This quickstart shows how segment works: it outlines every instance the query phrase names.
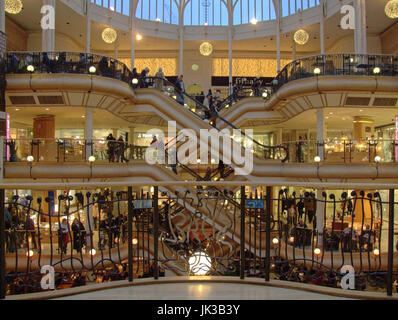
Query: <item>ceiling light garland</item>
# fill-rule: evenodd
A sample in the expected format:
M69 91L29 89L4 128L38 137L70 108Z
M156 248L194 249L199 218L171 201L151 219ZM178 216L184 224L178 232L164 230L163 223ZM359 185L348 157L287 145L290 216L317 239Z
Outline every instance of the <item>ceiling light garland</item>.
M13 14L17 14L21 12L23 8L23 5L21 0L5 0L5 11L8 13Z
M200 49L200 53L204 56L208 56L212 54L211 53L213 52L213 47L211 43L207 42L203 42L200 46L199 51Z
M302 45L306 44L307 43L309 39L309 35L308 32L302 29L298 30L297 30L294 35L294 40L297 44Z
M114 29L110 28L105 28L102 33L102 38L104 41L105 42L110 44L116 41L117 37L117 33Z
M388 17L393 19L398 18L398 0L391 0L386 4L385 8L385 12Z

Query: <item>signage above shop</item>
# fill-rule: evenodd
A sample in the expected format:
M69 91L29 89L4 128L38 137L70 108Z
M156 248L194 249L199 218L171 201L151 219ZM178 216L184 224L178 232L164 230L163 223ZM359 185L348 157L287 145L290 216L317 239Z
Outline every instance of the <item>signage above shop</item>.
M256 77L233 77L232 80L232 84L233 86L237 85L241 85L244 87L251 87ZM229 77L219 77L213 76L212 79L212 86L218 87L222 87L223 86L228 87L229 85ZM272 77L261 77L259 78L261 86L270 86L273 79Z

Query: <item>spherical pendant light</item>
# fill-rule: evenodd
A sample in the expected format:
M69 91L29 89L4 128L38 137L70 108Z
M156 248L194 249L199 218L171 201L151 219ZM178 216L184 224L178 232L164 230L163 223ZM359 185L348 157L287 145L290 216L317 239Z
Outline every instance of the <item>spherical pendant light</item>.
M117 33L114 29L110 28L105 28L102 33L102 38L104 41L105 42L110 44L116 41L117 37Z
M296 31L294 35L294 40L297 44L302 45L306 44L307 43L309 39L309 35L305 30L301 29L297 31Z
M23 7L21 0L5 0L5 11L8 13L12 14L16 14L20 13Z
M200 46L199 51L200 49L200 53L204 56L208 56L212 53L213 49L213 47L211 43L207 42L203 42Z
M386 4L385 8L385 12L388 17L393 19L398 18L398 0L391 0Z

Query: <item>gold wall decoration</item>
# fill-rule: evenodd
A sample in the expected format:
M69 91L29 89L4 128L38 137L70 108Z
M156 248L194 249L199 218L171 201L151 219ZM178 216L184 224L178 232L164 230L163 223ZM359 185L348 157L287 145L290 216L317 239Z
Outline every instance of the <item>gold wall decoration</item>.
M298 30L297 30L294 35L294 40L297 44L302 45L306 44L307 43L309 39L309 35L308 32L302 29Z
M5 11L8 13L12 14L16 14L20 13L23 8L23 4L22 4L21 0L5 0Z
M117 37L117 33L114 29L110 28L105 28L102 33L102 38L106 43L110 44L116 41Z
M277 75L277 59L253 58L235 58L232 62L232 76L265 77L273 77ZM229 58L213 58L213 76L229 76ZM291 60L281 59L281 69L287 64L291 62Z
M204 56L209 56L213 51L213 47L211 43L207 42L203 42L200 46L199 49L200 53Z
M391 0L386 4L385 8L385 12L388 17L393 19L398 18L398 0Z
M177 73L177 63L176 58L135 58L134 63L134 67L137 68L137 72L139 73L147 67L150 69L150 75L155 75L161 66L166 77L167 76L175 76ZM131 58L119 58L118 60L127 65L130 70L131 64Z

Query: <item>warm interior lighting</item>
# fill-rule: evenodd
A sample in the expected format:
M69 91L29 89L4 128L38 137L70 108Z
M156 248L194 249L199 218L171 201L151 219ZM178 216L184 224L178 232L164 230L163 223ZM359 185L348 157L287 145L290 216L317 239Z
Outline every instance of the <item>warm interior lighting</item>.
M306 44L307 43L309 39L309 35L305 30L301 29L299 30L297 30L294 35L294 40L297 44L302 45Z
M376 256L378 256L380 253L379 248L378 250L377 248L373 250L373 254Z
M188 263L189 261L190 270L193 274L198 275L206 275L209 271L211 267L211 262L210 258L206 253L202 251L199 251L195 253L190 257Z
M266 91L265 90L262 94L263 99L264 98L267 98L268 96L268 92Z
M379 74L381 71L382 70L378 67L376 67L373 69L373 73L375 74Z
M391 0L386 4L385 9L385 13L387 16L388 17L392 19L398 18L398 0Z
M375 156L374 160L376 163L380 163L381 161L381 157L379 156Z
M97 159L93 156L90 156L88 159L89 162L92 163Z
M89 71L91 73L95 73L96 71L96 67L94 66L90 66Z
M94 256L96 254L96 250L95 249L91 249L89 252L90 255Z
M136 40L140 41L141 39L142 41L142 37L143 38L141 34L137 34L136 36Z
M258 21L257 20L254 16L251 20L251 24L256 25Z
M34 251L32 250L28 250L30 251L26 252L26 256L31 257L34 255Z
M319 163L321 160L320 156L315 156L314 158L314 162Z
M213 47L211 43L207 42L203 42L200 46L199 49L200 53L204 56L210 56L213 51Z
M132 241L133 246L134 245L137 245L138 243L138 239L134 238Z
M27 71L30 72L34 72L35 69L33 65L28 65L27 67Z
M273 240L272 241L274 245L277 245L279 242L278 238L273 238Z
M321 69L317 67L314 69L314 74L318 74L317 75L321 73Z
M314 250L314 254L316 255L320 255L321 254L321 250L319 248L315 248Z
M117 37L117 33L114 29L110 28L105 28L102 33L102 37L103 41L109 44L110 44L116 41Z
M139 79L136 78L132 79L132 83L136 85L137 83L138 85L138 80Z
M27 161L29 162L33 162L34 161L34 157L30 155L30 156L27 157Z
M13 14L17 14L21 12L23 8L23 5L21 0L5 0L5 11L8 13Z

